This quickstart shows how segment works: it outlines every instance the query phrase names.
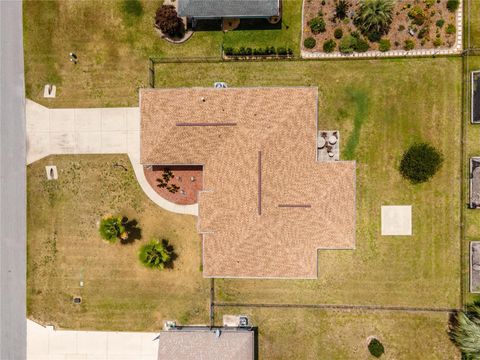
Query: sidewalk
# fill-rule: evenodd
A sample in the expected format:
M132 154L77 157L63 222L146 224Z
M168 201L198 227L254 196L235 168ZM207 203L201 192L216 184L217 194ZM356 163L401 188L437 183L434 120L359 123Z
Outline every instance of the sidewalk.
M66 360L71 359L94 360L155 360L158 356L158 340L155 340L159 333L120 332L81 331L65 330L55 330L49 326L45 327L27 319L27 360Z
M103 154L126 153L129 157L139 184L148 197L161 208L176 213L193 215L198 216L198 205L179 205L166 200L154 191L148 183L143 171L143 167L140 163L140 113L139 108L101 108L79 109L49 109L28 99L26 103L27 165L51 154Z

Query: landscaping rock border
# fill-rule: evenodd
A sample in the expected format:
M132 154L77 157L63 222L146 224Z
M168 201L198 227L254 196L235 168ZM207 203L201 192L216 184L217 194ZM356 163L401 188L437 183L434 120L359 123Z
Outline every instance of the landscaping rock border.
M404 50L393 50L385 52L377 51L369 51L362 53L355 52L351 54L345 54L338 51L330 53L320 52L311 52L303 50L304 32L305 24L304 22L305 0L303 0L302 7L302 29L301 42L300 46L301 48L300 56L305 59L317 59L340 58L367 58L390 57L412 57L425 56L448 55L460 54L463 50L463 5L464 1L460 0L460 5L456 13L456 29L457 27L456 40L454 46L447 48L421 49L416 49L408 51Z

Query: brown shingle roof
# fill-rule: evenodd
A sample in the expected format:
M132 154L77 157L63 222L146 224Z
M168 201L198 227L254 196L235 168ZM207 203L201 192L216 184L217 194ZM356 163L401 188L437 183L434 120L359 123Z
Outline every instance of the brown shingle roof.
M141 161L145 164L204 164L204 191L200 193L198 228L203 234L203 270L206 277L260 277L313 278L317 276L317 249L347 249L355 247L355 162L328 162L320 163L316 161L317 116L317 88L310 87L290 88L240 88L218 89L206 88L141 90ZM236 126L176 126L177 123L236 123Z

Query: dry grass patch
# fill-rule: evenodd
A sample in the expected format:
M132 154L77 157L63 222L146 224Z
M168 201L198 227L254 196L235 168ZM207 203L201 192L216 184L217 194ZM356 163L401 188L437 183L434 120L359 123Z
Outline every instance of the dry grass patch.
M154 331L162 327L164 319L175 319L183 323L208 323L208 281L203 279L201 271L201 240L195 230L195 217L175 214L164 211L149 200L139 187L127 157L123 155L84 155L78 156L51 156L28 166L28 317L47 324L54 324L62 328ZM141 239L129 244L112 244L102 241L98 233L97 221L107 213L121 214L138 221L141 232ZM139 247L154 236L168 239L178 257L175 261L173 270L160 271L147 269L140 264L137 254ZM44 165L55 164L59 172L59 181L46 181ZM72 305L72 296L82 296L82 305ZM116 162L123 164L126 169L111 166ZM79 284L82 279L84 285L82 289Z

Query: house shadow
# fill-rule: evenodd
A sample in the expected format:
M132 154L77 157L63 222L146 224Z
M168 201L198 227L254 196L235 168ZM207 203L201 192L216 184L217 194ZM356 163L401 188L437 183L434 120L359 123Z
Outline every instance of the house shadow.
M273 24L269 22L266 18L242 18L238 27L231 31L258 30L282 30L282 19L277 23ZM223 23L222 19L196 19L193 29L195 31L223 31ZM193 25L190 20L187 27L191 29ZM288 26L285 27L288 29Z
M128 238L126 239L121 239L121 244L131 244L138 240L141 240L142 236L141 230L138 226L138 222L135 220L127 220L129 219L125 217L121 220L128 234Z

